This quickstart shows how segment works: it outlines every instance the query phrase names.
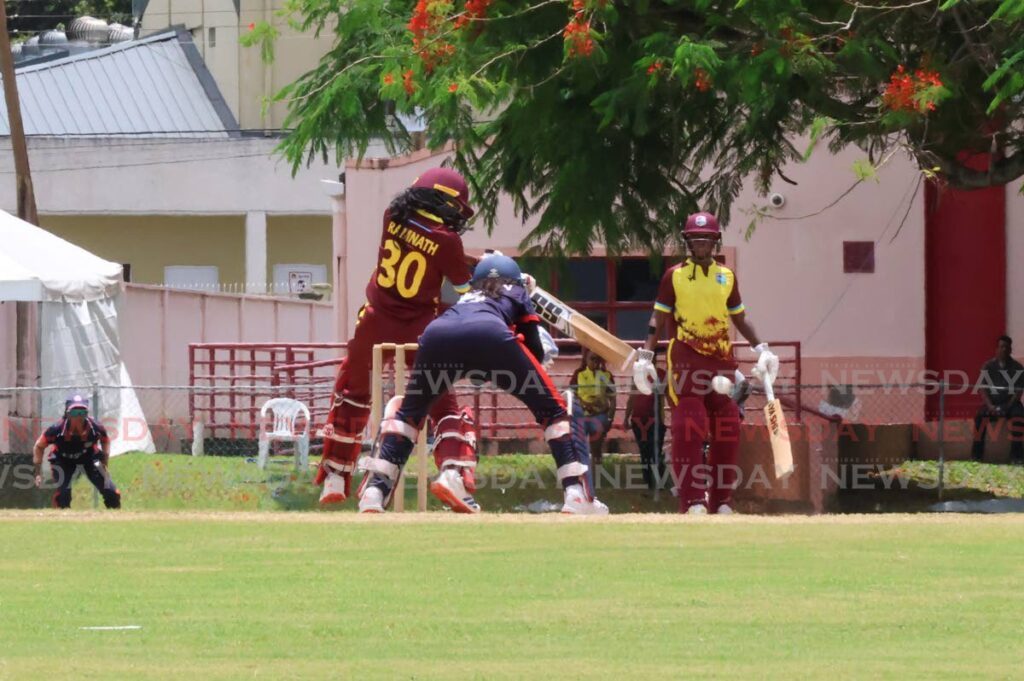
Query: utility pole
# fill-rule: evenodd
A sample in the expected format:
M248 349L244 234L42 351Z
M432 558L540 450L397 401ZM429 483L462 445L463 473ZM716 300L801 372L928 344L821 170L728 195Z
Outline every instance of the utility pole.
M2 78L10 131L10 135L15 164L17 193L17 209L18 217L34 225L38 225L35 197L31 177L27 147L22 120L15 76L14 65L7 25L5 0L0 0L0 74Z

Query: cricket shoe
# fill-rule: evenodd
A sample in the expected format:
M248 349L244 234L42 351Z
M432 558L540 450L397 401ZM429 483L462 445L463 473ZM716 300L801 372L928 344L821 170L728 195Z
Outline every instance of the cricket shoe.
M384 493L382 489L375 485L367 485L363 490L359 499L358 508L358 513L373 513L377 514L384 513Z
M732 515L736 514L733 508L728 504L722 504L717 508L716 514L721 515Z
M431 493L453 511L457 513L474 514L481 512L481 508L474 498L466 489L463 478L459 471L450 467L442 470L435 481L431 483L430 488Z
M686 512L687 515L708 515L708 510L703 504L697 503L691 505Z
M564 501L561 513L571 515L608 515L609 511L608 507L596 498L590 499L585 493L582 485L574 484L565 489Z
M342 474L328 470L323 481L323 486L319 500L319 506L326 507L341 504L347 499L349 486L346 477L347 474Z

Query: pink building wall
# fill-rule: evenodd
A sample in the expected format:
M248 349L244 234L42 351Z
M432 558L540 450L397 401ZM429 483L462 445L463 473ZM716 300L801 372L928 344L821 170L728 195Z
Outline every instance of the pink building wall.
M187 386L189 382L188 344L203 342L327 342L334 340L332 305L325 303L270 297L172 290L154 286L128 284L122 297L120 320L122 355L135 386ZM188 416L188 396L186 391L165 390L153 391L142 389L139 393L144 411L151 421L158 418L182 418Z
M821 152L808 163L786 168L787 175L798 183L795 187L780 181L772 188L787 197L784 208L770 210L748 242L743 237L754 207L767 205L749 186L736 200L724 244L735 249L737 269L749 315L764 338L798 341L804 344L805 381L814 381L823 369L835 372L848 367L872 366L915 370L924 367L924 225L923 192L918 173L908 158L895 157L878 172L878 179L862 182L833 206L827 207L857 182L852 165L864 155L856 149L834 156ZM382 211L390 199L421 172L445 158L421 152L407 158L365 162L360 168L351 163L347 171L348 270L346 274L349 314L347 333L352 333L355 312L364 301L363 289L374 265ZM471 252L494 246L512 254L533 224L524 225L514 214L510 199L502 197L497 228L490 237L481 226L467 234L464 241ZM843 273L842 241L875 241L876 271L872 274ZM1023 208L1019 209L1017 220L1024 219ZM1024 254L1024 241L1016 245Z
M16 302L2 302L0 306L0 386L15 386L16 374Z

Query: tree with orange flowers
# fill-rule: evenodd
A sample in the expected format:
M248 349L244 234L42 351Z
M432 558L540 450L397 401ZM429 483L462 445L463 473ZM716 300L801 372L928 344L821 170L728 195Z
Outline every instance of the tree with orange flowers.
M682 215L699 207L727 215L731 202L749 176L766 192L787 163L802 161L808 151L804 139L836 149L856 144L872 165L900 146L916 158L923 172L958 188L974 188L1006 183L1024 174L1024 3L1019 0L905 0L899 3L853 0L296 0L291 7L299 29L333 33L334 45L318 66L276 95L290 106L282 152L297 167L317 155L359 156L376 140L396 154L408 148L411 138L395 114L423 114L431 147L455 143L455 163L471 180L485 217L493 220L498 192L509 192L522 216L540 216L528 243L564 251L584 251L597 239L614 249L649 247L671 237ZM985 152L988 166L961 164L965 152ZM274 35L258 26L248 41L270 41Z

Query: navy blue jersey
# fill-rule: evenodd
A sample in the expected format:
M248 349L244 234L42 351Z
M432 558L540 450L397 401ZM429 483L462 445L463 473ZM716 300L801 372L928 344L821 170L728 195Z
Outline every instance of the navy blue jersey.
M103 426L88 416L85 420L85 430L84 435L71 433L69 424L66 418L47 428L43 436L48 445L54 445L56 455L71 458L76 458L80 456L99 452L102 441L108 438L107 432Z
M463 295L456 304L444 312L440 318L457 319L461 322L483 321L492 318L511 328L521 324L540 321L534 310L533 302L524 286L517 284L506 284L500 288L498 297L491 297L479 290L473 290Z

